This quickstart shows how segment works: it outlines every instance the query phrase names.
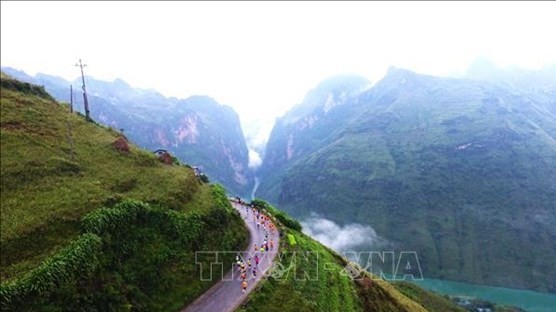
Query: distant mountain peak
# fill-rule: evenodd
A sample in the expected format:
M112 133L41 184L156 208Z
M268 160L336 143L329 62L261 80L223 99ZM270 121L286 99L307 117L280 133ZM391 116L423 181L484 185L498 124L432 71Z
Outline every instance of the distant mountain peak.
M422 74L417 73L410 70L397 67L393 66L390 66L387 71L386 75L377 83L377 87L378 86L386 87L387 89L392 88L397 88L402 85L413 85L419 82L422 78L427 77L433 77Z
M327 78L323 80L314 88L307 93L303 101L290 110L284 117L287 123L291 123L311 114L315 113L315 110L321 110L327 113L334 107L347 103L349 98L356 96L369 89L372 84L368 79L362 76L353 74L339 74Z

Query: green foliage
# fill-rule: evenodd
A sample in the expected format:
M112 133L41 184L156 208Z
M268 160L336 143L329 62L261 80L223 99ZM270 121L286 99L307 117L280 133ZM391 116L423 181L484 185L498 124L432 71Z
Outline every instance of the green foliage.
M280 265L274 269L282 269L284 274L269 278L263 282L261 288L251 294L247 303L241 311L359 311L363 310L357 294L356 285L346 276L340 273L342 268L333 256L318 243L298 232L293 231L289 234L295 235L298 245L290 246L281 240L280 251L285 253L281 254L277 260ZM314 253L307 257L303 254L307 251Z
M59 307L62 303L68 308L67 300L71 299L73 309L81 309L85 307L95 307L101 310L118 310L118 307L130 304L138 310L176 309L192 300L211 284L195 280L194 276L189 276L190 284L199 284L197 290L192 293L185 284L180 287L175 283L184 283L175 279L176 273L186 279L185 274L195 270L196 263L193 251L202 250L204 246L216 250L233 250L240 247L247 239L239 217L226 207L222 207L222 187L213 187L215 205L204 215L193 213L185 214L172 210L156 208L136 200L125 200L119 203L113 208L101 208L86 215L82 221L82 234L78 240L53 257L46 260L41 266L22 278L2 285L2 307L9 310L32 309L39 306ZM190 293L176 302L164 295L170 287L176 287L173 292ZM104 284L103 291L88 289L92 285ZM102 240L105 246L101 251ZM87 297L92 292L93 296Z
M20 279L1 284L0 289L0 299L2 310L6 309L11 310L15 307L25 306L29 301L35 300L39 297L45 297L57 288L64 284L91 274L99 264L97 257L101 251L102 244L101 239L96 235L91 233L87 233L80 236L67 247L54 256L43 262L40 266L26 274Z
M207 175L203 173L201 173L199 177L200 180L204 183L210 183L210 181Z
M7 76L3 75L0 81L0 85L3 89L15 91L30 95L38 96L47 100L54 100L50 94L46 92L43 86L39 86L33 85L29 83L19 81L11 78Z
M280 249L281 253L277 259L278 265L274 267L270 277L262 283L261 287L250 295L248 301L239 311L389 311L426 312L422 307L400 293L388 283L383 281L370 281L369 275L353 280L345 269L347 261L334 252L307 236L297 231L286 229L287 235L292 235L296 241L296 245L288 244L283 238L280 242Z

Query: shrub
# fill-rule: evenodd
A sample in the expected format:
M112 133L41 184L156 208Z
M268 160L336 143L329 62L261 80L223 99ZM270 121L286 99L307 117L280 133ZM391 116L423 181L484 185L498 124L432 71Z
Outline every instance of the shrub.
M102 243L101 239L96 235L91 233L87 233L79 236L78 238L57 254L49 258L38 267L19 279L0 285L0 303L2 310L20 310L13 308L28 305L27 299L46 296L53 290L63 284L80 279L91 274L99 264L97 256L101 251Z
M200 180L204 183L210 183L210 181L207 175L203 173L201 173L199 177Z

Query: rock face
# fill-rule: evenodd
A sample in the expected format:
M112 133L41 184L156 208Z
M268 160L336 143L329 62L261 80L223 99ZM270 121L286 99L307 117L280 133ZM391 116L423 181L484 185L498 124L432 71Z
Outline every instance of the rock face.
M116 129L124 129L127 137L136 144L149 150L166 149L184 163L197 166L215 182L223 184L232 193L243 196L249 195L253 185L253 178L248 166L248 152L238 116L232 108L220 104L206 96L195 96L185 99L167 98L154 91L133 88L120 79L110 82L101 81L88 77L88 89L91 115L94 120ZM32 77L14 69L3 67L3 71L21 80L45 86L46 90L59 100L69 102L69 82L57 77L41 74ZM82 96L74 93L74 106L77 111L83 112ZM81 82L75 80L72 85L80 86Z
M342 94L341 87L316 88L318 103L306 101L278 120L271 134L260 174L261 181L256 196L267 199L298 217L305 217L314 212L341 224L356 222L369 224L397 250L417 251L425 276L556 292L556 266L556 191L556 84L539 78L536 85L543 88L514 88L508 83L500 84L483 80L441 78L417 74L406 70L392 68L384 78L367 91Z
M121 152L128 153L130 152L130 148L128 143L126 139L125 138L120 136L120 137L117 138L112 144L115 149Z

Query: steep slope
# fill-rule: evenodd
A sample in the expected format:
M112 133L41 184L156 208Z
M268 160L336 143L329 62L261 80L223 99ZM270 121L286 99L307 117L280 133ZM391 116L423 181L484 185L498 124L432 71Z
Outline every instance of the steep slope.
M287 155L290 149L287 142L293 141L300 146L313 143L298 139L295 133L274 132L263 165L265 174L257 195L269 198L294 215L302 218L314 212L340 223L356 222L369 224L398 250L417 250L425 276L555 292L556 284L550 276L556 276L556 231L552 225L556 219L556 131L555 98L545 95L550 93L522 93L483 81L431 77L393 68L373 88L353 99L348 104L334 108L328 113L338 117L336 128L327 130L327 135L313 151L297 159L285 160L276 165L273 154ZM342 110L347 107L358 111L347 113ZM316 121L310 129L316 129L320 126Z
M233 250L242 248L248 236L241 219L233 211L222 188L201 183L188 166L163 165L152 153L129 144L129 152L115 149L113 144L120 135L114 131L84 120L83 116L68 113L68 107L55 102L43 88L14 80L2 74L0 94L1 224L0 304L3 311L74 310L94 310L105 311L130 309L144 311L174 311L192 301L213 284L199 280L198 265L195 261L195 250Z
M326 247L302 233L299 224L286 214L260 200L255 200L251 202L257 207L262 208L277 217L280 230L284 237L281 241L280 248L279 260L271 272L269 278L263 282L259 290L253 293L238 311L394 311L407 312L428 311L460 312L464 311L447 300L431 300L423 301L429 308L434 301L435 306L428 310L418 301L408 298L389 283L370 274ZM414 285L414 288L422 295L417 300L439 297Z
M263 178L259 187L259 197L275 202L280 191L277 187L291 164L314 152L327 143L327 139L337 133L344 123L358 114L360 107L355 99L362 92L369 88L370 82L360 76L336 76L325 80L307 94L304 100L285 115L277 120L268 141L264 158L264 165L260 168L258 175Z
M252 187L253 180L248 168L248 152L238 116L232 108L220 104L207 96L193 96L186 99L166 98L156 91L133 88L121 79L108 82L86 77L91 114L93 119L118 131L123 130L130 139L141 147L152 150L163 148L182 161L198 167L215 181L224 184L231 192L241 195L248 194ZM5 72L23 81L41 85L59 101L69 102L69 87L70 83L61 78L38 73L33 77L11 68L3 67ZM83 113L83 102L80 78L72 82L74 89L74 108Z

